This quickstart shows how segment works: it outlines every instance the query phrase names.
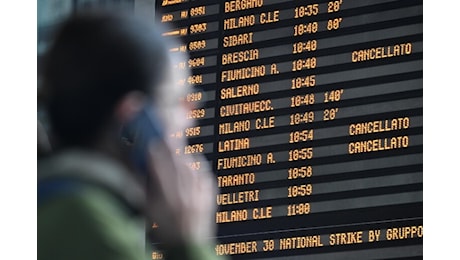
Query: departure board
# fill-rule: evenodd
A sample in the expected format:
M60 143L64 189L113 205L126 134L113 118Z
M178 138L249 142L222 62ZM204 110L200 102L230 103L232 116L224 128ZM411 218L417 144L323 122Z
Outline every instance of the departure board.
M181 44L171 47L170 51L188 53L188 59L177 64L177 69L191 69L192 75L177 82L190 90L185 101L200 104L182 120L197 119L199 124L175 134L177 138L188 138L188 145L177 150L180 156L200 154L209 161L219 187L216 203L218 207L215 218L218 229L215 253L234 259L417 259L423 258L423 4L420 0L339 0L335 1L267 0L198 1L188 0L156 0L157 21L171 28L163 36L179 39ZM195 161L189 166L198 170L203 162ZM161 252L152 252L152 259L162 259Z

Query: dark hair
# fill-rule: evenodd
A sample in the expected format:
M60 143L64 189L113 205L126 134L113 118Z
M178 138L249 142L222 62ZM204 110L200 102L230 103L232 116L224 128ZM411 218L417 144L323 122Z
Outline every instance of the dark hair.
M68 19L56 33L54 41L46 55L43 73L46 109L53 133L62 145L71 146L83 146L93 143L104 128L111 120L116 105L124 95L132 91L139 91L149 94L154 93L152 89L162 81L169 64L167 47L159 32L151 25L134 17L119 13L108 13L96 12L76 15Z

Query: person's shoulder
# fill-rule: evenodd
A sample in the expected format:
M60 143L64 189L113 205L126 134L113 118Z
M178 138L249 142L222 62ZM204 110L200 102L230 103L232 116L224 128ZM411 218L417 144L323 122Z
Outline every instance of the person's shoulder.
M132 257L128 259L141 259L143 250L139 236L143 230L141 219L135 218L126 211L124 206L108 191L100 187L81 184L75 184L80 185L74 191L59 195L52 199L39 205L37 217L38 221L38 243L43 255L60 255L67 259L69 252L75 253L81 259L97 256L101 259L123 259L123 257Z
M57 182L61 181L66 183L61 184L65 190L61 191L57 190L38 196L38 221L42 224L50 223L55 227L61 225L64 227L77 227L81 233L84 230L90 234L99 232L104 233L118 233L117 229L125 230L125 232L130 232L129 229L136 229L127 223L140 219L130 211L119 198L110 191L100 186L72 180L57 180Z
M78 150L72 150L59 153L39 162L38 171L37 191L38 203L39 208L46 208L46 206L53 205L58 211L60 207L67 207L69 212L74 212L78 210L80 212L92 212L100 214L117 211L119 217L124 212L135 211L139 209L132 201L131 197L135 198L142 198L142 190L136 189L139 185L129 178L130 174L114 160L112 160L101 154ZM112 217L118 215L110 215L107 217Z
M41 186L64 186L67 185L71 188L78 190L78 187L94 186L105 190L122 201L127 207L131 207L134 210L140 210L145 200L145 191L140 178L136 178L137 176L129 171L124 164L107 155L95 151L79 149L70 149L65 151L61 151L53 155L38 162L38 185L40 190Z

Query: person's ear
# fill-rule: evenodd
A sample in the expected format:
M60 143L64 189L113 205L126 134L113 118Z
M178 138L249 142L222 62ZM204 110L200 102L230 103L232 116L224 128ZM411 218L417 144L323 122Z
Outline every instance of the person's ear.
M144 94L138 91L131 91L124 96L117 105L115 109L115 116L118 121L122 123L126 122L133 118L143 107L146 101L146 98Z

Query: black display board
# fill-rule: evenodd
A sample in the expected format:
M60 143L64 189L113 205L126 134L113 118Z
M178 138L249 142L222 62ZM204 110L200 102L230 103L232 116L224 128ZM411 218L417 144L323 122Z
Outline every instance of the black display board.
M191 68L192 75L178 83L191 90L185 99L189 102L199 102L200 107L191 111L187 117L199 120L199 125L175 135L188 138L190 145L177 150L181 154L202 154L209 160L220 189L216 201L218 208L215 220L218 226L218 244L215 249L217 255L226 255L234 259L278 258L292 259L420 259L423 254L423 2L419 0L348 0L328 1L272 0L222 1L163 0L156 2L157 20L171 27L164 36L180 39L181 44L171 47L170 52L188 52L189 60L177 63L177 69ZM198 170L201 162L196 161L190 166ZM161 258L161 253L153 252L152 259Z

